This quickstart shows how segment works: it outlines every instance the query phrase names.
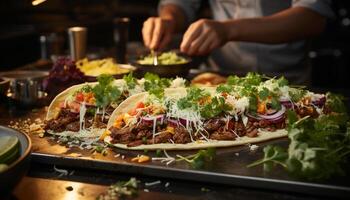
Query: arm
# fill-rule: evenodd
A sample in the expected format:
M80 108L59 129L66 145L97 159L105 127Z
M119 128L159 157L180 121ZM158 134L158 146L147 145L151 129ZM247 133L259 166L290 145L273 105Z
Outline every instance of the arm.
M315 12L309 9L301 7L295 7L280 12L270 16L260 18L250 19L244 19L233 21L229 21L223 23L226 24L227 22L228 28L229 40L266 43L274 44L288 42L296 40L305 39L316 35L321 33L324 29L326 24L326 18Z
M270 16L257 18L242 19L225 21L201 20L192 24L186 32L180 47L182 52L192 55L198 55L205 54L222 45L229 41L237 41L254 42L272 44L282 43L300 39L304 39L321 33L325 27L326 21L325 17L307 8L299 7L293 7Z

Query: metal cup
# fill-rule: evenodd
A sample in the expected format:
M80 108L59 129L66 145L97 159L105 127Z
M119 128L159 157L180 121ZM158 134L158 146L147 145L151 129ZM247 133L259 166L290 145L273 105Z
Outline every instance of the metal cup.
M115 44L116 52L115 57L117 62L120 63L127 63L127 54L126 49L127 51L127 45L129 33L129 27L130 19L128 18L115 18L113 21L113 36Z
M79 60L84 58L86 57L86 53L87 33L87 28L83 27L72 27L68 29L69 43L70 49L70 53L71 59L75 60Z

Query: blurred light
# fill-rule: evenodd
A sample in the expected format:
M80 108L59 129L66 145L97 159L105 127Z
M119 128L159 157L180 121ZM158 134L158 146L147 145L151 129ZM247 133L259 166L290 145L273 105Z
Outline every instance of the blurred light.
M350 19L348 18L344 18L342 21L342 25L345 26L349 26L350 24Z
M33 0L32 3L33 6L36 6L46 1L47 0Z
M339 57L343 54L342 53L339 49L335 49L333 53L333 54L335 57Z
M343 8L341 9L339 9L338 13L340 14L338 15L345 16L347 14L347 10Z
M309 57L312 58L316 58L317 57L317 53L314 51L310 51L309 53Z

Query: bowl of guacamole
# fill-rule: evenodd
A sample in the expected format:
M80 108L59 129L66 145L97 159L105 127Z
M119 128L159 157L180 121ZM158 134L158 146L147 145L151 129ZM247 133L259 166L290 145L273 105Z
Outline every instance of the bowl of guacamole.
M137 73L141 76L142 76L147 72L149 72L157 74L162 77L172 77L181 76L186 77L190 69L192 62L191 58L188 57L184 55L182 55L173 51L169 51L171 52L164 52L158 53L158 65L154 65L154 59L153 54L150 53L150 54L143 56L137 60L134 64L137 68Z

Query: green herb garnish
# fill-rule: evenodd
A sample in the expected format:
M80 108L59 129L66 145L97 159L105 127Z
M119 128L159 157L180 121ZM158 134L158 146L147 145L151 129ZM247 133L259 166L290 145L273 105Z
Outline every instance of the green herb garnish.
M327 179L334 175L340 175L344 174L344 167L350 155L350 125L347 114L343 113L334 113L327 115L323 115L316 119L313 119L309 116L299 119L294 111L288 111L287 115L288 119L288 135L290 142L288 149L276 146L268 146L264 148L264 158L253 163L247 166L251 167L263 164L265 170L269 170L276 165L280 165L293 175L302 178L313 180Z
M135 178L131 177L129 181L120 181L114 184L109 187L106 193L100 195L95 199L100 200L115 199L123 197L128 197L137 196L138 189L138 185L139 181Z
M164 89L170 86L170 83L171 79L164 78L160 78L158 75L150 73L147 72L144 77L145 81L144 86L145 91L146 91L150 94L151 94L160 99L162 99L164 96Z
M96 106L99 107L105 107L109 105L114 102L118 101L122 93L118 88L118 87L113 85L114 78L110 75L106 75L104 74L97 77L98 83L98 84L94 86L92 90L95 96L96 102Z
M123 79L126 83L128 88L130 89L134 89L137 84L137 82L136 78L133 77L133 73L132 72L127 75L125 75L124 74Z
M184 157L180 155L176 155L179 159L175 160L177 161L181 161L183 160L190 164L191 167L195 169L199 169L203 167L204 167L205 163L210 162L213 160L216 155L216 149L214 148L209 148L205 150L200 150L195 154Z

